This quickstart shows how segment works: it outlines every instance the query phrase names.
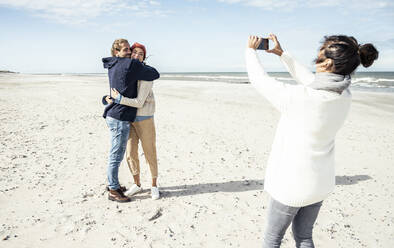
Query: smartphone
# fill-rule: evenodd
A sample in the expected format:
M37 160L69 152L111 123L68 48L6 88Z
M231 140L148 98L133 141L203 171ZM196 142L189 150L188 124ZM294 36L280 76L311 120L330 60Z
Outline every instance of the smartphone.
M257 48L257 50L268 50L269 48L269 40L265 38L262 38L262 42L260 44Z

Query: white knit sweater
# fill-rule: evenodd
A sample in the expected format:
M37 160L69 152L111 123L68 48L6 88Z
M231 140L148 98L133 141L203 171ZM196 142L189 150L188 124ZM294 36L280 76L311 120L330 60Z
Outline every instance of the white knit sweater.
M280 58L298 84L296 85L285 84L270 77L263 69L255 50L248 48L246 52L246 62L249 79L251 83L281 114L272 147L266 170L264 188L274 199L288 206L300 207L305 206L324 200L335 187L335 170L334 161L335 139L336 134L343 124L349 111L351 100L351 93L347 88L341 95L327 91L313 89L306 86L314 81L314 74L296 62L288 53L284 52Z
M153 86L153 82L151 81L138 81L138 94L137 98L129 98L122 96L120 103L120 104L129 106L137 108L137 116L153 116L153 115L155 111L155 100L152 88Z

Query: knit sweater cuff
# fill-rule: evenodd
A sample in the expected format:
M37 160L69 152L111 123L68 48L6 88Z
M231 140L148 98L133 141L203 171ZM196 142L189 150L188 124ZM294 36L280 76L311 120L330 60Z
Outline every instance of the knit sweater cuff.
M122 96L123 95L119 94L118 95L114 100L115 103L120 104L121 102Z
M245 52L247 54L256 54L256 50L255 50L251 48L247 48Z
M282 62L288 61L292 59L291 55L286 51L283 51L281 56L280 57L280 58Z

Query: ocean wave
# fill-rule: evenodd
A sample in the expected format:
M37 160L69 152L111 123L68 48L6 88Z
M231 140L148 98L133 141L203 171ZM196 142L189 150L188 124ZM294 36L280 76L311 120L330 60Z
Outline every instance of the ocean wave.
M373 82L377 80L376 78L368 77L364 77L362 78L353 78L351 79L353 83L356 83L361 81L364 82Z
M361 78L353 78L352 81L353 83L362 82L374 83L377 82L389 82L394 83L394 77L393 79L389 78L391 79L385 78L378 78L368 77L365 77Z
M360 82L362 83L352 83L352 86L360 87L375 88L387 88L394 89L394 85L388 85L373 83L366 83Z
M180 74L175 73L173 74L162 74L160 78L166 80L202 81L206 81L232 83L249 83L249 79L246 73L195 73L197 74L189 73L178 73ZM352 77L352 83L351 87L354 89L358 89L385 91L394 91L394 73L371 73L366 75L360 74L357 76ZM280 72L278 73L269 73L269 75L277 80L285 83L294 84L296 83L294 79L287 73Z
M246 76L234 76L216 75L171 75L165 74L167 75L161 75L161 78L187 78L210 79L248 79L248 77Z
M277 77L274 79L281 81L295 81L293 78L289 77Z

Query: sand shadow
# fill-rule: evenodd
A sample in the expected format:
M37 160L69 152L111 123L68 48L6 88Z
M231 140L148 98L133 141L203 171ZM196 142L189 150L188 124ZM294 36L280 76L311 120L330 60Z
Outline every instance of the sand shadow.
M160 187L161 197L165 198L170 197L178 197L192 195L209 193L222 192L241 192L257 190L264 190L264 180L245 180L243 181L233 181L217 183L213 183L185 185L170 186ZM356 184L359 182L369 180L373 178L367 175L355 175L353 176L336 176L336 185L349 185Z
M142 191L137 193L138 194L135 194L130 197L133 200L131 201L136 200L142 200L146 199L151 198L150 189L143 189Z
M240 192L260 190L264 190L264 180L243 180L241 181L231 181L227 182L194 184L189 185L185 184L181 185L160 187L160 196L163 198L178 197L201 194L220 192ZM367 175L355 175L353 176L336 176L336 185L349 185L356 184L359 182L369 180L373 178ZM143 200L149 198L150 198L150 189L144 189L143 191L131 197L133 199Z
M263 190L264 180L244 180L242 181L234 181L214 183L196 184L189 185L185 184L185 185L170 186L160 187L160 191L161 197L165 198L170 197L178 197L192 195L209 193L222 192L241 192L259 190Z
M336 185L351 185L356 184L359 182L369 180L373 178L367 175L355 175L353 176L336 176Z

